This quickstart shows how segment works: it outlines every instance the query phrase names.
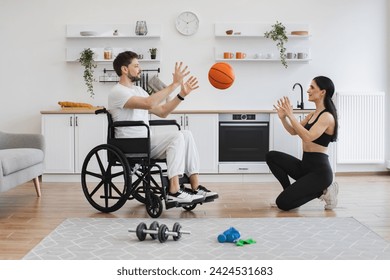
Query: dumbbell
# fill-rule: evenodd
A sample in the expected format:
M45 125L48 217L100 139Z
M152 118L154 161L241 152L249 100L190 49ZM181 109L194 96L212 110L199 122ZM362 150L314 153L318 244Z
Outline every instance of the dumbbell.
M231 227L225 231L221 234L219 234L217 238L220 243L230 242L231 243L235 243L240 237L241 236L239 231L233 227Z
M158 230L159 226L158 222L154 221L150 226L148 230L146 224L142 222L137 226L136 230L129 229L129 232L136 232L136 234L137 238L141 241L145 240L147 234L151 234L150 235L154 241L158 236Z
M174 241L176 241L180 239L183 233L184 234L188 234L192 233L188 231L183 231L181 230L181 226L178 222L174 223L172 231L169 231L167 226L163 223L160 227L158 223L158 222L154 221L150 226L148 230L146 224L142 222L138 225L136 229L130 229L127 231L132 232L136 232L137 237L141 241L145 240L147 234L151 234L149 235L154 239L158 238L160 242L160 243L164 243L168 238L170 236L172 236Z
M181 230L181 226L177 221L173 226L172 231L169 231L168 227L164 224L163 224L159 227L158 234L158 238L161 243L163 243L167 240L169 236L172 236L174 241L176 241L180 239L183 233L184 234L191 234L191 232L189 231L185 231Z

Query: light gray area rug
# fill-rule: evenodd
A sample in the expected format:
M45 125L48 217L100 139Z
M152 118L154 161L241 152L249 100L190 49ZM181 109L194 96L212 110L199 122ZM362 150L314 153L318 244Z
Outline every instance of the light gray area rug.
M390 260L390 243L353 218L229 218L156 219L94 218L72 218L64 221L57 228L26 255L23 259L56 260L128 260L132 259L143 260L151 259L214 260L337 260L343 259L354 260L358 259L369 260L379 259ZM128 232L128 229L135 229L140 222L145 222L148 227L154 220L161 224L166 224L170 230L175 222L180 222L182 230L191 231L191 235L183 235L178 241L174 241L171 236L164 244L154 240L148 235L144 241L139 241L135 233ZM256 243L239 247L232 243L221 243L217 242L217 236L232 226L240 231L242 239L254 239Z

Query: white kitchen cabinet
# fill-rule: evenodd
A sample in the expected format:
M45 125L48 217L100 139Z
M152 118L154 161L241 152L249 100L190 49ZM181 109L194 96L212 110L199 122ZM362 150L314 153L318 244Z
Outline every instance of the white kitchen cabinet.
M218 173L218 114L172 114L167 117L167 119L175 119L180 126L182 130L190 130L192 133L198 149L200 158L200 173ZM163 128L158 128L153 128L153 133L161 133L162 129L166 131L167 128ZM153 115L152 115L151 119L160 119ZM174 127L169 129L175 129Z
M279 51L276 47L276 42L269 38L265 38L264 33L271 30L271 24L260 23L220 22L215 24L215 34L216 40L214 57L216 61L243 62L255 61L258 62L275 62L280 61ZM309 31L309 24L299 23L295 24L285 24L288 41L285 45L286 49L286 53L302 53L307 55L300 59L294 57L291 59L287 59L287 63L298 63L309 62L311 59L311 54L309 42L310 34L306 35L291 35L291 31ZM245 54L245 58L236 59L234 55L237 52L241 52ZM224 52L234 53L232 58L224 58ZM231 30L234 32L230 35L226 34L226 30Z
M277 114L271 114L271 126L272 132L273 142L272 150L275 150L287 153L298 158L302 158L302 143L300 137L296 135L290 135L284 127ZM293 115L300 121L304 118L305 114L297 113Z
M89 151L94 147L107 142L107 124L106 115L84 114L42 114L42 133L45 138L45 173L80 173L84 159Z

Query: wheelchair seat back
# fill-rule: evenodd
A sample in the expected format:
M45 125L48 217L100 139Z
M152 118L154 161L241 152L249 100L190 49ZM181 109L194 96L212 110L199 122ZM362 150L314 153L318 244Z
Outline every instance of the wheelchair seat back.
M118 121L114 122L111 115L108 110L104 108L96 111L95 110L95 114L105 113L107 115L108 123L107 139L107 143L118 148L128 159L130 163L137 163L141 160L150 160L150 131L149 126L142 121ZM115 138L115 128L120 127L128 127L130 126L138 127L141 126L145 127L147 133L147 137L141 138ZM114 162L117 160L110 158L109 157L109 161Z

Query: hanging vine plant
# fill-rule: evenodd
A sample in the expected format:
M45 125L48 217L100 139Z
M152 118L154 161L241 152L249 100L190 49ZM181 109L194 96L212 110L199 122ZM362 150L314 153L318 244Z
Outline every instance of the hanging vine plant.
M286 32L285 26L281 23L277 21L276 24L272 25L272 29L269 31L264 33L264 36L271 39L277 43L276 45L279 51L280 55L280 59L285 68L289 67L288 66L286 59L286 52L285 43L287 43L288 39Z
M93 82L95 81L94 76L94 70L97 66L97 65L94 60L94 52L89 48L83 50L80 54L80 58L78 60L84 68L84 72L83 75L87 89L88 92L92 98L94 97Z

